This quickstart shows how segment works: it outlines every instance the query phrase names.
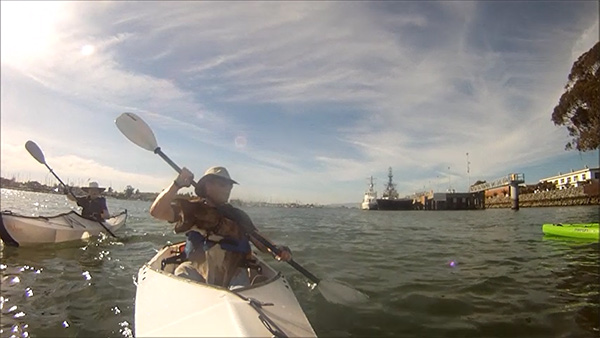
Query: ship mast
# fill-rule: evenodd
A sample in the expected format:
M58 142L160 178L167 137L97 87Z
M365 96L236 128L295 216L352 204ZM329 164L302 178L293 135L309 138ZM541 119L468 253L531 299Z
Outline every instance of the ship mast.
M395 185L393 182L392 168L390 167L389 166L388 177L388 182L385 188L385 191L383 196L388 198L391 199L396 199L398 198L398 194L396 190L395 189Z

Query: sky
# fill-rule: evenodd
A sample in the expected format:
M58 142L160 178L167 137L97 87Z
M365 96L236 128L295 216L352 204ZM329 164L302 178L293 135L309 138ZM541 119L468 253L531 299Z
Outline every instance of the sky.
M199 178L209 166L225 166L240 185L235 187L231 197L252 201L316 203L320 204L361 202L371 176L380 195L387 181L388 167L393 169L393 179L401 196L430 189L465 191L477 180L491 181L511 173L523 173L527 184L584 166L598 167L599 152L565 151L569 137L565 127L554 126L550 116L562 93L574 61L598 41L598 1L526 1L276 2L123 2L1 2L1 177L57 183L47 168L33 159L23 146L30 139L43 150L46 162L63 181L86 186L90 180L122 192L128 185L145 192L159 192L170 184L177 173L157 155L130 142L115 126L115 119L124 112L134 112L150 126L162 151L178 165L189 169Z

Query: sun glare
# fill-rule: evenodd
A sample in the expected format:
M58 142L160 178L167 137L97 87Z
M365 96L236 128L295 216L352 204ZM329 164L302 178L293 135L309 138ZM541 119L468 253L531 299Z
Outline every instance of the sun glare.
M52 1L1 1L1 30L1 56L2 62L23 62L27 60L43 57L56 38L55 29L55 25L59 18L63 4Z
M91 45L87 44L89 45L84 45L81 49L81 54L85 56L88 56L94 53L95 49L95 47Z

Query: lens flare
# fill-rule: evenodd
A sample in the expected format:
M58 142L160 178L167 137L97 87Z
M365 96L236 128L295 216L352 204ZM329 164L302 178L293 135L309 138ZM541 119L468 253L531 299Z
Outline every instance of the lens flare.
M247 144L247 140L246 137L242 136L237 136L234 141L236 148L241 149L245 148Z

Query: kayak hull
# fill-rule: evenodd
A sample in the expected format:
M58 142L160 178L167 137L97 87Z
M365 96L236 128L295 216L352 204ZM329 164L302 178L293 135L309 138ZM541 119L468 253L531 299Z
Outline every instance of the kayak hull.
M2 211L0 222L0 237L6 245L15 246L31 246L45 244L58 243L85 239L107 232L99 222L83 218L81 215L74 211L69 212L47 217L43 216L26 216L13 213L10 211ZM124 226L127 218L127 212L126 210L102 222L113 233Z
M544 234L549 235L565 237L577 238L582 239L592 239L599 240L599 223L587 223L571 224L557 223L555 224L543 224L542 229Z
M140 269L138 274L135 307L135 337L270 337L274 336L303 337L317 337L284 276L270 267L263 261L256 257L262 272L252 272L251 278L254 284L233 290L194 281L173 275L175 264L167 265L163 271L160 265L163 259L173 256L178 252L177 248L184 243L180 243L164 248L149 262Z

